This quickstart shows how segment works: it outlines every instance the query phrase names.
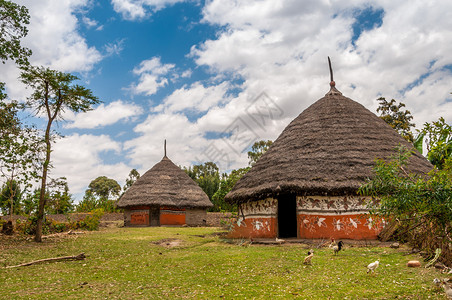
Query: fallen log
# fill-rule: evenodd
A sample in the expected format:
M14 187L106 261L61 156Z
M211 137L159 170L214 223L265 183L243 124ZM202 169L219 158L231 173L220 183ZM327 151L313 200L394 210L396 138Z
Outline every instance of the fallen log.
M10 266L6 266L5 269L8 268L13 268L25 266L47 262L54 262L66 260L84 260L86 257L84 253L81 253L81 254L74 256L68 256L51 258L43 259L29 262L18 265Z
M72 235L83 234L86 232L81 231L79 232L70 230L66 233L69 235Z

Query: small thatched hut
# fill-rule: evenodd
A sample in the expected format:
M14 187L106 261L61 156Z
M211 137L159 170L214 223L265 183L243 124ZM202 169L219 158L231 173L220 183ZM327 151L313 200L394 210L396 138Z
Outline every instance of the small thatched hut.
M305 110L287 126L269 149L241 179L226 197L226 201L239 204L239 217L230 235L232 237L260 237L264 238L287 237L312 238L375 239L384 225L384 220L373 220L368 214L367 202L376 200L357 195L357 190L371 175L376 158L387 159L395 153L395 147L402 143L409 149L413 147L385 122L360 104L344 96L334 86L333 80L330 91L324 96ZM425 174L434 167L417 151L409 160L408 171Z
M173 225L185 225L193 226L206 224L206 218L207 214L206 209L213 206L208 197L200 187L182 170L177 166L167 157L165 152L163 159L144 174L131 186L117 202L117 207L124 208L124 220L125 226L150 226Z

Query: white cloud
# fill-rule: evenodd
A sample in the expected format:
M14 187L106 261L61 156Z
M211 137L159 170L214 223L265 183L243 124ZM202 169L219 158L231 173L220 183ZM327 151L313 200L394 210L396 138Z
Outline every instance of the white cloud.
M82 17L82 22L89 28L91 28L97 26L98 26L98 22L95 20L93 20L85 16Z
M187 110L198 112L204 112L215 106L228 100L226 95L229 85L226 81L218 85L205 87L198 82L196 82L188 87L183 87L176 90L163 101L164 102L153 109L154 112L168 111L169 112L179 112Z
M78 9L88 6L90 1L86 0L82 0L54 1L46 0L44 1L24 1L22 2L29 10L31 16L28 35L24 40L24 45L32 49L33 53L31 60L34 64L48 66L52 68L67 72L82 71L88 71L92 69L93 65L97 63L103 58L95 47L88 46L87 42L78 32L78 21L74 13Z
M142 61L138 67L134 68L133 73L139 76L139 80L138 84L132 84L128 89L134 94L141 94L150 95L155 94L160 87L163 87L168 84L168 80L165 76L176 66L172 64L162 64L159 57L155 57L148 60Z
M50 175L52 178L63 177L67 178L70 188L70 192L74 194L81 194L91 181L99 176L106 176L119 182L123 182L131 168L121 162L113 164L109 164L101 159L101 155L112 150L113 153L120 154L122 148L121 144L112 140L108 135L102 135L98 136L83 134L84 135L74 134L58 140L53 147L52 158L53 168Z
M27 36L21 42L22 45L31 49L33 53L29 60L34 65L43 65L50 68L65 72L86 72L92 70L93 66L102 60L102 56L96 48L88 45L87 41L79 33L78 20L74 13L79 10L90 6L90 0L78 0L58 1L44 0L40 1L22 0L17 4L24 5L28 8L30 16L30 23L27 27L29 31ZM0 65L1 80L6 82L9 96L16 99L25 99L28 92L24 90L24 86L18 81L19 71L15 65L10 62L4 65Z
M179 2L183 2L185 0L112 0L113 7L116 12L122 14L123 18L130 20L142 19L157 11L174 4Z
M152 156L154 162L158 161L162 141L165 137L177 142L177 151L174 155L179 163L210 160L214 152L228 155L232 160L231 168L247 165L246 151L232 137L221 139L221 133L233 127L243 129L243 140L251 142L262 139L275 139L289 122L328 91L329 83L327 56L332 56L336 84L344 95L364 104L367 108L375 112L378 96L394 98L405 103L415 117L418 127L443 115L448 121L452 120L452 98L450 94L452 35L452 19L443 16L445 11L452 11L452 4L433 5L425 2L407 3L396 1L375 3L375 8L384 10L382 24L363 31L358 39L352 44L353 28L357 12L367 8L369 4L363 1L349 1L338 3L323 1L244 1L212 0L204 8L204 22L224 26L216 38L192 47L191 56L199 66L207 66L217 83L202 84L194 83L176 90L152 110L154 114L136 129L142 136L127 143L133 162L144 163L146 155ZM261 126L247 112L263 90L283 112ZM203 112L201 118L189 120L183 113L189 115L190 111ZM233 86L239 91L235 96L225 96ZM226 85L225 78L240 79L238 83ZM213 137L207 138L211 132L216 132Z
M190 122L187 117L181 114L175 114L169 113L165 114L151 115L142 123L136 126L134 131L141 136L124 143L125 150L129 150L129 155L134 165L141 165L148 169L163 158L163 142L167 138L167 151L168 155L173 162L179 165L188 165L195 160L195 156L199 152L201 145L205 144L205 140L195 124Z
M204 8L204 22L223 26L224 30L215 38L193 47L191 53L197 63L206 66L216 74L237 74L244 80L241 86L244 94L252 95L264 90L277 101L287 115L293 118L304 109L325 94L328 89L329 76L326 57L331 55L337 87L347 96L375 111L377 98L381 95L403 101L412 112L419 127L425 120L439 118L438 112L432 116L432 107L446 107L442 103L449 97L450 87L446 82L451 76L450 70L443 67L452 65L452 58L449 54L452 50L452 19L446 16L444 12L452 10L452 4L442 1L407 3L400 1L383 1L373 2L374 8L384 10L382 26L363 31L354 46L351 41L353 34L352 26L355 21L355 12L367 8L370 3L362 1L343 1L339 3L326 1L244 1L212 0ZM230 117L240 115L240 105L233 109L227 105L223 108L210 110L203 120L223 114L222 110L229 110ZM441 110L446 117L452 113Z
M105 45L106 56L119 55L122 51L124 48L124 38L113 43L109 43Z
M185 70L181 75L182 78L189 78L191 77L193 72L191 71L193 70L188 69L190 70Z
M73 122L66 123L64 127L68 128L91 129L114 124L122 120L127 121L138 116L143 112L141 107L134 104L126 103L120 100L117 100L106 105L102 104L95 109L84 113L74 114L68 111L65 117L65 121L71 121Z

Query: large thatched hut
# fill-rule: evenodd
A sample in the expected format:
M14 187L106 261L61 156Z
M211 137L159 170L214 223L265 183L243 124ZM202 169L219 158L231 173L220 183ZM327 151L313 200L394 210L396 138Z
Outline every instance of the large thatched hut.
M226 197L226 201L239 204L239 215L230 237L252 237L273 238L278 237L364 239L375 239L386 221L371 219L366 202L377 200L357 195L357 189L373 174L372 169L376 158L387 159L395 153L395 148L400 144L412 149L412 145L407 142L392 128L381 119L360 104L344 96L334 86L333 80L330 91L324 96L305 110L288 125L268 150L240 180ZM432 169L432 165L417 151L409 160L408 171L425 174Z
M124 208L124 218L125 226L150 226L173 225L205 225L207 213L206 209L213 206L208 197L200 187L182 170L177 166L167 157L165 152L163 159L144 174L131 186L117 202L117 207Z

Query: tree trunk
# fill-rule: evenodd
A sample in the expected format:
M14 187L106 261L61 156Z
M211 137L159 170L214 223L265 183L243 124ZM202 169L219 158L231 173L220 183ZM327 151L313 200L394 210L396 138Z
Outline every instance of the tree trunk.
M57 112L52 116L48 102L48 96L45 101L48 117L48 123L46 129L45 135L46 151L46 157L43 166L43 172L41 180L41 184L40 197L38 206L37 219L37 224L35 236L35 242L42 242L43 221L44 217L44 210L46 202L46 184L48 169L50 162L51 147L50 134L51 126L53 121L56 116Z
M50 161L51 146L50 137L50 131L52 120L49 120L47 127L45 136L46 148L46 157L45 161L43 165L43 172L41 182L40 198L39 200L37 216L37 224L35 236L35 242L41 242L42 240L43 223L44 215L44 210L46 202L46 183L48 168Z
M10 210L10 220L12 223L13 219L13 204L14 198L13 185L14 175L12 175L9 182L10 196L11 205ZM14 174L14 171L11 173ZM17 190L17 187L16 188Z

